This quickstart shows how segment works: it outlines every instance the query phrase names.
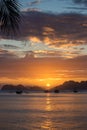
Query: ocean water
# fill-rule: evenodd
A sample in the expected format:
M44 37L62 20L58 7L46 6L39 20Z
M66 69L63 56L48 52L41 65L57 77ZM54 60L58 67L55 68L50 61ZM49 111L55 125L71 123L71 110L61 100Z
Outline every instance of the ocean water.
M41 93L31 93L27 94L23 94L19 95L15 94L0 94L0 130L87 130L87 94L85 93L66 93L68 94L61 93L57 94Z

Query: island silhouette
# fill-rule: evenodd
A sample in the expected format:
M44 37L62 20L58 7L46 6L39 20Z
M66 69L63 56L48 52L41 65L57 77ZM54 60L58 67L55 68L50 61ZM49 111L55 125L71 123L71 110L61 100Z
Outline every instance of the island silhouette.
M75 82L77 81L69 80L71 81L67 81L60 85L55 86L52 88L48 90L42 87L38 86L25 86L20 84L18 85L6 84L2 86L1 91L4 92L15 92L19 94L23 92L27 93L30 92L43 92L47 93L50 92L59 93L63 91L64 92L68 91L71 92L77 93L78 92L87 91L87 81Z

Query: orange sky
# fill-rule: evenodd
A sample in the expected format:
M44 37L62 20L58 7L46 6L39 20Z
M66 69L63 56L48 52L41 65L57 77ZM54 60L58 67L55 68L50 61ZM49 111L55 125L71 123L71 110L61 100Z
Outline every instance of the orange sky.
M73 80L77 81L86 80L87 71L86 70L86 64L87 60L84 64L83 59L85 57L81 57L72 59L67 59L49 58L28 58L24 57L26 58L14 58L4 59L0 62L2 62L0 65L1 70L0 81L2 83L22 84L29 85L38 85L42 87L44 86L47 87L47 84L50 84L49 87L54 87L52 86L58 85L64 82L64 81ZM84 67L84 68L82 67L83 65Z

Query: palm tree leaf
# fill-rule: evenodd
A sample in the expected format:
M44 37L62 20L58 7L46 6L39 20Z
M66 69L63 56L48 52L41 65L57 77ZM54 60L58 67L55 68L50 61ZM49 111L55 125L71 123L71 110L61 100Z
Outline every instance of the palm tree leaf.
M1 30L7 33L12 32L16 32L17 29L18 31L20 19L20 14L19 5L17 1L15 0L0 0L0 24Z

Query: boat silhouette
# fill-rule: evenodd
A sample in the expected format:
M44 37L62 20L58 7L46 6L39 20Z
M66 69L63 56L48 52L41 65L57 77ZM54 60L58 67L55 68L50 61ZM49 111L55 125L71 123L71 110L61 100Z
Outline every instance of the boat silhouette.
M22 94L24 92L22 90L18 90L17 89L16 94Z
M57 90L54 90L54 93L59 93L59 90L55 89Z
M79 92L77 90L73 90L74 94L75 93Z

